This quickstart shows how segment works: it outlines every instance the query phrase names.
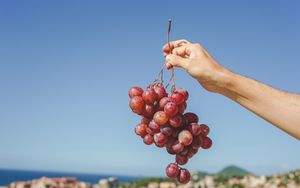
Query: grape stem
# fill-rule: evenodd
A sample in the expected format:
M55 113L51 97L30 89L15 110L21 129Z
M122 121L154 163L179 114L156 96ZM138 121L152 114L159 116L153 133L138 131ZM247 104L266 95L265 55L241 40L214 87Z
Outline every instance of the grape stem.
M167 37L167 41L170 51L170 53L172 53L172 49L170 43L170 39L171 25L172 21L170 18L168 21L168 28ZM172 74L170 79L167 85L166 84L166 88L168 87L170 82L172 81L172 86L171 90L172 92L174 91L176 87L175 88L174 73L174 67L172 67L171 70L172 70Z
M172 92L176 89L175 85L174 74L174 67L171 67L172 72L171 77L167 84L165 88L169 88L167 87L171 84L169 83L172 82L172 86L171 91ZM154 81L154 83L160 82L160 83L164 84L163 75L163 70L165 65L162 65L164 66L160 69L159 73ZM168 26L167 39L167 43L171 52L169 53L172 53L170 42L170 38L171 26L172 21L170 18L168 21Z
M158 74L155 80L154 79L154 83L160 82L160 83L164 84L163 75L163 70L165 65L163 65Z

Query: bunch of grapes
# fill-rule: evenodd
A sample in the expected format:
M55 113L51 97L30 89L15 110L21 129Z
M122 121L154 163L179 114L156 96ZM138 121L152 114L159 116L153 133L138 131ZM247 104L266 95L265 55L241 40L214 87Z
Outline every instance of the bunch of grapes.
M172 155L175 155L175 162L166 166L166 175L170 178L176 178L179 182L184 184L189 182L191 177L190 172L185 168L180 167L179 165L184 165L198 152L199 148L207 149L212 146L212 140L208 137L209 127L205 124L199 124L199 119L197 115L191 112L185 112L189 95L187 91L182 88L174 89L168 94L162 83L157 83L155 82L150 85L144 90L139 87L132 87L129 91L130 102L129 104L132 111L142 117L140 123L135 128L135 133L142 138L144 143L148 145L154 144L158 147L161 148L165 147L167 152Z

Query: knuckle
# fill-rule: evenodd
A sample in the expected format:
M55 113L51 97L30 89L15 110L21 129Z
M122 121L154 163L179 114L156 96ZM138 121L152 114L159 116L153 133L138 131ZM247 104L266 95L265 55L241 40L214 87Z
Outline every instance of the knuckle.
M203 49L203 48L199 43L195 43L194 46L195 48L199 49Z

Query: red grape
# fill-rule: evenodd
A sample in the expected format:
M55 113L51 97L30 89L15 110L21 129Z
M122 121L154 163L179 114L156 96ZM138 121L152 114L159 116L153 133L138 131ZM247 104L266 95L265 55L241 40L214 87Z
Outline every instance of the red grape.
M205 149L209 149L212 145L212 140L208 137L204 137L203 140L202 148Z
M188 130L193 134L191 135L196 136L200 134L201 130L200 126L196 123L193 123L189 124L187 128L188 128Z
M167 96L167 94L163 86L157 85L158 86L154 86L154 90L157 95L159 100L166 96Z
M195 136L193 139L192 145L191 143L192 148L197 149L201 147L203 142L203 139L201 135L197 135L199 136Z
M167 143L166 142L166 147L170 147L168 146L172 147L172 146L177 139L173 138L174 137L169 137Z
M184 102L178 105L178 112L179 114L183 114L187 106L187 104L188 103Z
M130 107L134 113L141 115L143 111L144 103L144 101L142 97L138 96L134 96L134 97L130 99Z
M153 136L149 134L145 135L145 137L143 139L144 143L147 145L151 145L154 141Z
M189 182L191 177L190 173L187 169L183 168L181 168L179 173L177 177L177 179L180 183L185 184Z
M178 93L173 93L171 96L172 101L176 104L178 104L176 105L180 104L184 102L184 96L182 94Z
M184 145L177 140L173 143L172 148L176 154L178 154L183 151L184 147Z
M176 162L181 165L185 165L188 161L188 157L184 155L177 154L176 157Z
M148 126L152 131L153 133L157 133L160 132L160 126L152 120L152 122L151 120Z
M165 144L167 152L172 155L176 154L172 147L174 143L176 140L175 138L169 137L167 143Z
M130 98L131 98L135 96L142 96L143 92L143 89L139 87L133 87L129 90L128 94Z
M151 105L146 104L143 111L143 115L150 118L154 115L155 111L155 108Z
M181 88L176 88L178 89L175 89L174 93L179 93L183 95L184 97L185 102L188 98L189 96L189 94L185 89Z
M187 124L194 123L198 123L199 119L197 115L193 113L189 112L188 112L184 114L184 118L187 120Z
M177 164L175 163L170 163L166 168L166 175L170 178L176 178L179 174L179 168Z
M165 105L164 109L165 113L169 116L167 117L172 117L177 114L178 110L178 109L177 105L173 102L169 102Z
M181 126L182 122L182 118L183 119L181 115L178 114L170 118L169 119L169 123L172 127L176 128Z
M152 120L146 117L142 117L141 122L142 123L148 124L148 123Z
M153 136L155 134L154 130L153 130L148 126L146 130L147 134L149 134Z
M160 148L162 148L166 145L163 143L158 143L154 142L155 145Z
M147 134L146 129L147 129L147 125L143 123L139 124L135 127L135 133L140 136L143 137Z
M178 129L173 129L172 137L177 138L178 138L178 137L180 130Z
M168 126L164 126L160 128L160 132L161 132L167 136L171 136L173 132L173 129Z
M189 150L189 146L185 146L182 152L178 153L181 155L187 155L187 154Z
M187 154L188 158L192 158L198 151L198 149L190 148L189 149L189 150Z
M159 102L159 107L162 109L164 109L165 105L169 102L171 102L171 98L167 97L163 97Z
M208 126L206 124L202 124L200 125L201 133L200 134L205 137L207 136L210 130Z
M187 130L183 130L179 133L178 138L179 142L183 144L184 145L190 145L192 143L193 139L193 135Z
M166 149L168 153L172 155L173 155L177 153L173 150L172 146L166 146Z
M165 125L168 121L168 117L166 113L163 111L159 111L155 113L153 119L155 122L156 123L161 126L161 125Z
M155 89L149 88L143 92L142 97L146 104L153 105L155 101L156 101L158 97L154 90Z
M160 144L165 145L168 140L168 137L162 133L160 131L159 133L155 133L154 136L154 142L157 144L162 145Z

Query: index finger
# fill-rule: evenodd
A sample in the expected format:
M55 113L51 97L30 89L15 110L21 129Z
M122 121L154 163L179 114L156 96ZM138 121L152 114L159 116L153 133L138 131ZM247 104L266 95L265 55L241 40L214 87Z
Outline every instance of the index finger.
M170 47L168 43L163 46L163 49L164 55L171 53L171 51L175 48L182 46L182 45L190 43L190 42L184 39L180 39L182 40L171 41L170 43Z

